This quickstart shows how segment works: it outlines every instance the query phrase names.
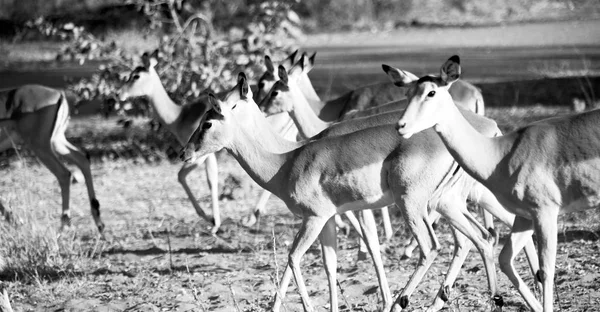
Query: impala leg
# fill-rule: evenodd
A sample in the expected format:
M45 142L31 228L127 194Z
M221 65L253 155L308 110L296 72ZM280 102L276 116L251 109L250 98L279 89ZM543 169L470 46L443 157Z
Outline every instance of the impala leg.
M392 300L391 294L385 273L379 245L379 241L377 233L377 227L372 210L363 210L359 212L360 224L360 232L362 232L364 240L367 246L368 251L373 261L381 292L384 309L383 311L387 311L391 308Z
M449 293L466 258L470 251L472 244L466 237L454 228L451 228L455 244L454 245L454 254L444 281L439 290L433 304L426 310L429 312L438 311L442 309L444 305L448 300Z
M359 246L357 258L358 261L366 260L367 258L368 248L363 235L362 231L358 230L361 228L359 220L356 218L355 214L351 211L346 211L344 214L350 223L353 228L356 229L359 236ZM349 228L347 224L343 223L340 216L336 214L336 221L338 224L338 227L343 228L346 236L349 232ZM341 225L338 223L342 223L344 225Z
M388 207L387 206L380 209L384 228L385 238L386 242L390 241L394 234L391 223L389 211Z
M411 258L414 251L418 246L418 244L414 237L411 237L409 242L410 243L405 246L401 260L405 260L406 259ZM435 210L432 210L429 215L429 219L432 223L432 226L435 230L435 225L438 221L441 215Z
M271 194L268 190L263 190L255 206L255 208L253 212L249 213L247 217L243 218L242 223L243 225L247 227L251 227L255 225L260 217L260 216L266 207L266 205Z
M533 226L531 220L516 215L512 228L512 229L507 241L501 251L499 257L500 268L509 279L533 311L540 312L542 311L542 307L529 288L516 271L514 264L514 258L532 236L533 232Z
M69 202L70 196L71 173L59 160L50 147L45 148L40 145L36 146L32 144L31 148L35 151L36 155L41 162L54 174L58 181L60 188L61 188L62 202L61 230L71 225Z
M200 206L189 186L186 179L187 175L198 167L204 160L203 158L200 158L199 161L191 163L184 163L184 164L178 173L178 180L184 189L197 213L199 216L209 222L214 224L214 220L208 216L205 212Z
M481 208L488 212L502 222L512 228L515 220L515 216L506 210L498 201L491 191L480 185L481 189L477 201ZM539 269L539 263L536 250L531 237L523 239L526 239L525 252L534 278ZM538 289L541 289L541 285L535 278Z
M552 312L554 300L553 295L556 257L557 249L557 230L558 214L559 208L554 206L554 209L545 209L533 218L533 223L536 235L538 246L538 253L540 268L536 275L537 279L542 283L543 303L544 312Z
M401 293L396 299L392 307L392 311L400 311L408 306L409 302L409 298L437 256L439 247L439 243L427 215L425 213L424 204L418 205L411 205L409 206L405 204L404 206L413 207L424 207L413 211L409 211L405 209L404 214L408 226L419 245L420 249L420 258L416 268L409 281Z
M290 267L293 274L302 300L304 311L313 311L301 272L300 267L300 262L301 258L306 252L310 246L316 239L319 235L325 224L330 219L322 216L304 216L303 222L293 242L289 253L288 266ZM283 294L284 281L282 277L281 287L279 293Z
M218 182L218 165L215 153L207 155L206 160L205 169L208 183L211 193L212 206L213 214L214 225L215 225L211 231L213 234L217 232L221 224L220 210L219 205Z
M105 227L100 215L100 205L96 197L90 165L90 163L87 155L79 149L66 140L66 139L63 135L62 138L58 138L53 142L53 146L56 153L64 157L68 161L76 165L80 170L83 173L90 203L92 216L99 232L102 233Z
M319 235L323 256L324 267L328 281L329 286L330 312L338 312L337 283L337 242L336 227L334 218L332 217L327 222Z
M497 298L497 279L494 261L494 254L493 245L481 236L481 234L472 227L470 222L465 216L468 212L465 204L465 200L458 196L447 193L440 202L437 208L440 213L459 231L473 242L480 253L484 262L485 267L488 279L488 284L493 298Z

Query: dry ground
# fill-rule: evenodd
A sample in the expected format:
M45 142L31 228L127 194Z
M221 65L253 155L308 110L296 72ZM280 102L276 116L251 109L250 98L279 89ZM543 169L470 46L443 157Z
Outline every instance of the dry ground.
M15 227L0 223L0 254L6 262L0 283L7 288L16 311L267 311L278 279L286 263L287 250L299 223L278 199L272 197L258 227L244 228L239 221L249 211L259 195L259 189L232 158L223 153L219 155L221 186L232 186L231 180L240 181L241 187L221 202L222 215L227 219L217 236L210 235L209 225L197 216L176 178L180 163L145 163L137 160L95 161L92 168L104 220L107 224L106 238L101 240L94 228L83 183L72 186L73 227L66 231L58 232L60 211L59 188L53 176L31 158L24 163L13 159L0 176L1 198L23 222ZM560 228L556 288L562 311L597 311L600 304L599 214L593 211L562 217ZM340 301L345 311L377 311L380 307L375 275L370 261L356 262L357 245L354 233L349 237L339 236L338 262ZM448 311L489 311L488 289L482 262L474 251L464 265L447 306ZM400 256L406 235L401 218L394 213L393 222L397 231L383 256L392 292L399 293L416 264L417 259L401 260ZM430 303L442 280L452 252L451 237L445 225L438 232L444 247L412 299L409 311L416 311ZM319 248L316 242L303 259L302 268L313 302L321 312L328 308L327 286ZM566 109L538 108L524 110L489 109L489 114L500 121L505 130L543 116L566 112ZM507 304L504 311L526 311L524 302L499 269L499 288ZM191 184L197 192L203 207L211 207L203 170L191 176ZM286 311L301 311L300 300L292 286L285 301ZM520 273L532 282L523 256L517 261ZM72 129L85 128L86 120L76 120ZM503 236L507 229L500 227Z

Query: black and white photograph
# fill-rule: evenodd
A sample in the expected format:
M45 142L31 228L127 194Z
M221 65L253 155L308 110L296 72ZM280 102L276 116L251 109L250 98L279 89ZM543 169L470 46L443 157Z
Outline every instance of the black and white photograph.
M160 311L221 312L398 312L403 311L600 312L600 0L0 0L0 312L156 312Z

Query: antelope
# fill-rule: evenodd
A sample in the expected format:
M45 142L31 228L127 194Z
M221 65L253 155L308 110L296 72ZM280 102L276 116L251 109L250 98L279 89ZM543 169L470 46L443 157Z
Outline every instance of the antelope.
M533 123L518 130L499 137L489 138L482 135L470 126L456 108L447 90L461 75L460 60L459 56L452 56L442 65L439 76L426 76L415 80L407 79L409 106L397 123L399 134L408 139L426 129L433 128L451 154L466 172L489 189L506 208L516 216L510 235L499 256L500 267L520 293L532 310L548 312L553 311L553 292L557 243L557 220L558 214L597 207L600 203L600 118L600 109L570 116L547 119ZM542 285L543 306L535 297L517 273L513 265L513 259L524 243L535 231L539 260L539 270L535 275Z
M181 105L174 102L168 95L155 68L158 62L158 49L150 55L146 53L142 56L143 66L134 69L126 82L118 91L118 97L121 102L133 98L146 97L153 106L158 118L175 136L181 145L187 143L192 134L200 123L201 118L205 112L206 106L202 104L202 95L200 99L192 103ZM211 231L213 234L217 232L221 224L218 197L218 164L215 154L209 154L192 163L184 163L178 174L178 179L199 216L214 225ZM213 212L212 218L201 208L186 180L187 175L199 167L206 160L205 167L208 185L211 190L211 196ZM284 129L289 127L287 120L276 116L270 119L275 127ZM254 215L258 215L265 205L268 198L268 192L264 192L267 196L263 194L257 205Z
M309 105L299 90L295 83L303 70L301 61L299 66L293 66L288 77L287 71L282 66L278 69L280 80L276 82L271 90L260 105L267 113L276 114L287 112L296 124L300 132L308 136L327 127L332 124L320 120L312 111L309 107ZM363 117L361 123L362 127L385 124L385 122L394 121L402 115L402 111L393 111L390 109L385 109L388 113L388 117L378 116L373 116L368 120L376 122L369 124ZM386 73L394 83L401 84L400 78L407 73L384 64L383 68ZM535 263L537 260L532 242L527 247L527 256L534 274L537 266ZM410 257L413 250L417 247L416 240L405 248L403 257ZM490 230L493 223L490 215L486 212L485 217L485 222ZM489 201L496 201L490 198L483 200L478 200L476 195L473 199L483 205L488 205L489 210ZM503 216L502 221L509 226L512 226L513 219ZM331 135L337 130L326 130L318 136L322 137ZM439 218L439 214L434 211L430 218L433 222ZM334 124L334 127L339 129L342 124ZM438 151L442 153L446 153L442 150ZM413 77L417 76L408 73ZM369 110L374 110L377 108L373 108Z
M288 113L295 124L301 136L310 138L335 123L321 120L310 107L309 103L304 97L298 82L307 76L307 72L311 69L310 62L305 62L305 55L302 55L299 62L290 69L289 79L286 68L281 65L278 69L279 83L274 84L274 86L259 105L268 114L273 114ZM406 100L402 100L360 111L354 111L346 116L343 120L374 115L378 113L396 111L406 105ZM393 233L387 207L383 207L381 212L384 217L384 227L387 240L391 239ZM408 243L403 253L403 258L410 258L414 249L418 246L415 239ZM490 230L493 226L493 220L489 214L484 213L486 226ZM384 67L384 70L388 69L389 75L393 81L396 75L395 71L389 69L391 67ZM435 222L437 217L431 218ZM439 214L434 214L434 216L439 216Z
M398 90L397 86L389 82L367 85L348 92L337 98L324 102L317 94L309 79L308 75L302 75L298 81L298 85L315 113L323 120L328 122L340 120L349 112L354 111L360 111L375 107L392 102L397 102L405 98ZM473 111L478 114L484 115L484 104L483 97L479 89L473 85L463 80L459 80L450 88L450 92L457 104L465 109ZM267 70L259 80L258 89L258 95L255 99L258 104L268 92L277 79L275 72L275 67L269 58L265 56L265 62ZM316 52L308 58L304 52L302 61L307 69L306 74L314 65ZM294 64L293 60L296 54L286 59L283 64L287 69L291 68L290 61ZM395 109L400 109L406 106L404 105Z
M69 107L64 92L40 85L24 85L17 88L0 92L0 130L6 134L0 141L0 151L4 151L17 144L23 144L33 151L37 157L50 171L57 179L61 190L62 202L61 230L71 225L70 210L70 187L72 174L69 170L58 158L62 157L79 168L84 176L91 208L91 213L98 231L102 233L105 227L100 216L100 205L95 193L88 155L69 142L64 135L70 118ZM6 219L10 219L10 212L2 206L3 213Z
M210 94L208 98L209 110L200 126L182 151L181 159L188 161L224 149L234 156L251 177L260 185L283 200L292 213L302 217L302 224L291 246L288 263L275 298L274 310L278 312L293 273L305 312L312 310L299 266L300 259L315 239L320 238L329 286L331 311L337 311L335 237L334 216L345 211L379 208L394 203L404 212L408 226L421 247L421 259L408 284L393 304L393 308L408 306L408 297L414 290L435 257L439 244L429 221L426 207L430 206L449 219L452 225L471 240L482 254L492 295L496 295L496 278L493 261L493 246L471 226L464 203L472 188L467 186L474 182L454 166L451 155L435 151L444 150L441 142L433 132L425 132L419 135L419 142L398 137L394 124L389 123L331 137L316 137L304 145L286 153L272 153L261 145L270 134L256 129L267 129L263 115L253 102L244 73L240 73L237 85L220 101ZM459 238L455 257L431 311L438 311L444 303L443 296L451 286L470 247L460 233L456 232ZM495 123L468 112L462 112L490 135L498 131ZM496 213L510 220L512 216L500 207ZM455 173L448 180L445 172L428 168L443 168ZM480 188L483 198L491 199L484 188ZM355 125L365 124L364 120L356 119ZM334 131L334 126L322 132ZM490 209L499 206L491 202Z

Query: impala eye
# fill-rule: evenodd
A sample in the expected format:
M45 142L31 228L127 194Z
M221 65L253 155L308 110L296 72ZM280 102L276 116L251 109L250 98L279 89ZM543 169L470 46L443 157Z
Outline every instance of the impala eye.
M140 76L136 74L136 75L133 76L132 79L134 81L140 78Z
M429 97L434 97L436 93L435 91L431 91L426 95Z
M265 85L264 82L260 82L258 85L258 88L262 90L263 89Z
M277 96L279 92L278 91L274 91L271 93L271 97L276 97Z
M202 129L205 130L211 128L212 124L213 123L207 122L206 122L202 125Z

